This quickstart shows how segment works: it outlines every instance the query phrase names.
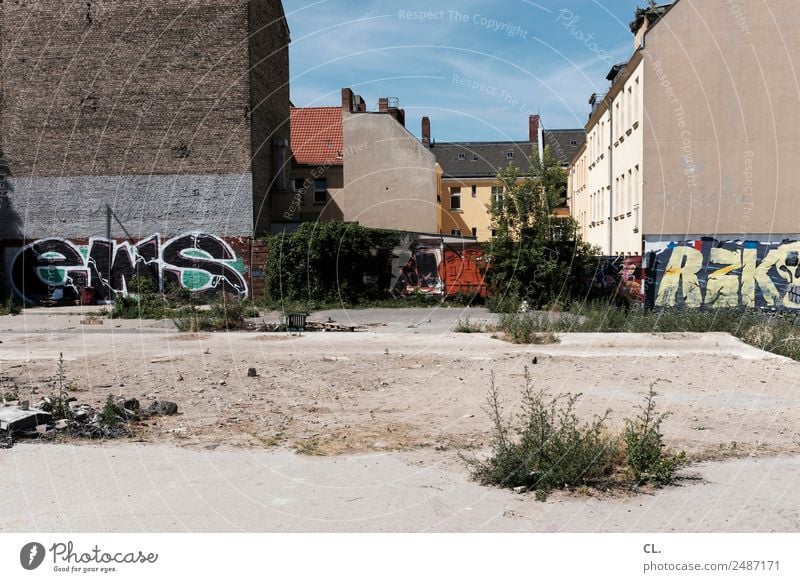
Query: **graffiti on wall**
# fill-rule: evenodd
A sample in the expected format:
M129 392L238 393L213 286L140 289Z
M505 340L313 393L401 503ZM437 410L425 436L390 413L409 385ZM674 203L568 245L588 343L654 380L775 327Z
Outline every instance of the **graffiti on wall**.
M194 292L211 294L221 292L247 297L248 288L244 275L244 263L223 238L204 233L194 232L176 236L165 241L157 234L136 243L120 242L103 238L92 238L84 245L60 238L40 239L19 249L10 262L9 277L13 290L27 303L38 303L53 297L55 291L58 297L77 298L82 288L93 287L99 300L113 300L117 294L127 295L129 281L135 276L150 278L160 290L172 286L180 286Z
M752 241L718 241L712 238L704 238L700 240L652 244L646 244L648 281L647 292L647 304L663 307L683 306L690 307L744 307L800 309L800 242L764 243Z
M447 243L440 239L415 239L406 247L395 249L393 264L393 284L391 290L395 297L417 293L452 296L461 293L486 295L485 270L485 260L483 250L474 243Z
M588 286L587 297L591 299L609 299L618 304L644 304L642 257L638 256L625 257L614 256L612 257L601 257L595 270L594 278Z

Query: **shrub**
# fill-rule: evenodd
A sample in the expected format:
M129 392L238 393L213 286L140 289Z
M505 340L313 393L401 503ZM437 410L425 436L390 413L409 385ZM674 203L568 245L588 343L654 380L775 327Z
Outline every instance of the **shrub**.
M117 425L122 421L119 415L119 409L116 404L112 395L108 395L100 415L100 426L113 427Z
M484 325L480 323L470 321L469 317L458 320L453 329L454 333L480 333L484 331Z
M523 487L537 490L537 498L544 498L551 489L582 485L609 478L614 470L619 453L619 441L609 435L605 425L608 413L588 423L582 423L573 411L581 395L551 397L546 392L534 390L526 367L522 403L522 410L515 424L507 423L504 419L493 373L490 392L487 398L488 412L492 422L491 455L485 460L461 455L470 469L472 477L480 483L512 488Z
M503 332L508 340L517 344L550 344L560 341L553 331L547 314L530 312L525 313L501 314L499 318L497 329Z
M386 266L391 253L379 249L391 249L399 243L399 236L396 232L370 229L356 225L343 223L303 223L296 232L274 235L268 238L269 252L266 268L267 282L266 299L273 302L294 301L346 303L355 303L381 297L386 293L381 279L386 277ZM374 278L376 284L365 284L365 275Z
M639 484L650 482L661 485L670 484L675 480L675 473L685 462L685 452L674 456L668 456L664 454L663 436L660 428L663 421L668 415L667 413L657 413L655 407L655 399L656 393L652 384L646 397L645 404L640 407L640 413L634 418L625 420L624 438L626 447L626 461L635 481Z
M9 297L0 305L0 316L5 315L16 315L21 313L22 309L21 305Z

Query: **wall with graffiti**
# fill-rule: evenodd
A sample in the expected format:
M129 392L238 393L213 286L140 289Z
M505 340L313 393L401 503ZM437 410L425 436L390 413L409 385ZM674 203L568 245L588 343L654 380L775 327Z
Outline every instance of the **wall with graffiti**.
M800 242L763 243L754 241L719 241L713 238L703 238L699 240L646 244L648 282L646 292L648 304L658 307L684 306L689 307L746 307L799 309L800 305Z
M487 290L485 279L486 264L483 251L477 243L464 241L460 239L430 238L417 238L404 241L394 251L392 259L392 284L390 290L395 297L417 293L452 296L462 293L486 296Z
M595 299L610 300L617 304L644 304L644 273L641 255L628 257L615 256L613 257L599 257L593 280L586 285L586 299Z
M113 300L117 294L127 295L131 278L137 276L149 278L162 290L171 285L180 286L195 292L209 294L223 292L245 298L249 291L244 258L250 241L245 238L228 241L215 235L199 232L192 232L166 239L157 234L136 242L91 238L84 243L58 238L44 238L20 247L5 249L5 263L8 270L7 279L14 293L28 303L40 303L55 299L77 299L84 287L92 287L98 300ZM233 246L239 247L239 256Z

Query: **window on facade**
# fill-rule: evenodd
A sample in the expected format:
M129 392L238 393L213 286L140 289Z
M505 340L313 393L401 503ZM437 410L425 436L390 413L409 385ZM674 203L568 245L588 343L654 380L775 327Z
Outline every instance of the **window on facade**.
M472 227L471 229L473 238L474 237L477 237L477 229L476 227Z
M305 204L305 178L298 178L293 181L294 190L297 194L299 198L301 207Z
M473 154L472 159L473 163L474 162L479 160L479 158L478 154Z
M497 231L496 229L492 229L491 231L491 235L492 237L496 237L497 235Z
M513 159L513 151L507 151L506 154L506 158L509 159Z
M471 188L471 196L474 198L478 197L477 196L477 187L476 185L472 185Z
M461 210L461 187L455 187L450 189L450 210Z
M458 153L458 160L465 160L466 158L466 154L464 153Z
M503 186L493 186L491 190L491 199L493 204L498 205L502 204L504 195L504 190Z
M452 229L451 231L451 235L454 236L461 236L461 233L460 229Z
M578 143L578 141L576 140L571 140L570 142L570 146L573 147L577 147Z
M328 201L327 178L321 178L314 181L314 204L326 204Z

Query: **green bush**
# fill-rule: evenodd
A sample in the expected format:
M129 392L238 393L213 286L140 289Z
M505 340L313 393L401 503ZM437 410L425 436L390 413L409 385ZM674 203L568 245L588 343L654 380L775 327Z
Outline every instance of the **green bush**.
M507 340L517 344L551 344L559 341L551 326L548 314L539 312L527 312L512 314L500 314L497 329L505 334Z
M100 415L100 423L102 426L113 427L118 425L121 421L119 408L116 404L112 395L108 395Z
M484 331L484 326L483 324L470 321L469 317L458 320L453 329L454 333L480 333Z
M193 309L182 317L174 319L174 323L179 331L184 332L215 331L228 331L246 328L245 318L258 317L258 310L239 301L230 301L232 302L214 303L209 310L199 310Z
M2 303L0 303L0 316L5 315L16 315L21 313L22 309L21 305L17 302L13 300L13 298L9 297Z
M472 478L483 484L512 488L523 487L536 490L538 498L544 498L551 489L589 484L609 478L614 471L620 450L618 440L609 435L606 426L607 413L589 423L582 423L573 411L581 395L569 395L562 397L551 397L546 392L534 390L526 367L521 411L516 423L508 424L504 418L493 374L491 380L491 389L487 400L489 413L493 426L490 455L486 460L462 456L470 469Z
M384 283L388 284L386 268L390 252L399 242L399 236L396 232L370 229L351 224L331 223L304 223L295 232L274 235L268 238L269 253L266 268L267 284L266 299L271 302L294 302L298 301L343 304L350 304L377 299L385 295ZM374 278L374 283L365 284L365 277Z
M634 418L625 420L624 438L626 447L626 456L627 464L632 473L634 480L639 484L650 482L663 485L672 483L675 479L676 471L685 464L685 452L674 456L665 455L661 425L667 413L656 413L654 385L651 385L644 404L640 409L640 413Z

